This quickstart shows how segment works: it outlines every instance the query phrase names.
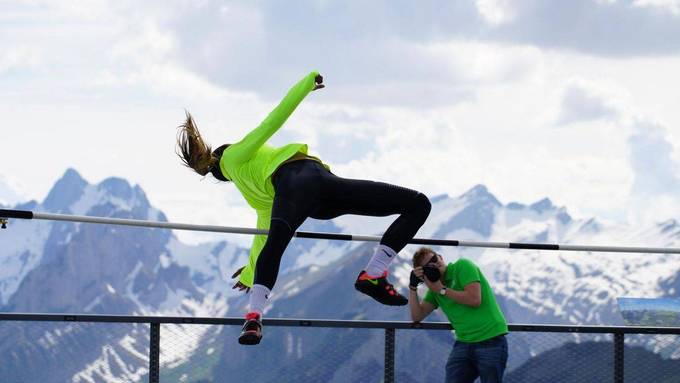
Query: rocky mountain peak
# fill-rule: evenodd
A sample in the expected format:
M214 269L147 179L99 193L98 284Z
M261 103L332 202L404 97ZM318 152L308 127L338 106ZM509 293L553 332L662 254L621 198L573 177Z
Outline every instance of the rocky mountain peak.
M47 211L54 212L64 212L73 204L79 200L82 196L85 188L88 184L76 170L70 167L58 181L57 181L48 194L42 205Z

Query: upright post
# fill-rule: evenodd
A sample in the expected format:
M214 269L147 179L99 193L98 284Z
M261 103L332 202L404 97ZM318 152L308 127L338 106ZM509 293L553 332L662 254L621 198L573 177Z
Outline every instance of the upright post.
M159 383L160 367L160 323L151 323L150 336L149 361L149 383Z
M394 367L395 343L395 328L386 328L385 331L385 360L384 383L394 383L395 376L394 371L395 371Z
M614 336L614 383L624 383L624 333L615 333Z

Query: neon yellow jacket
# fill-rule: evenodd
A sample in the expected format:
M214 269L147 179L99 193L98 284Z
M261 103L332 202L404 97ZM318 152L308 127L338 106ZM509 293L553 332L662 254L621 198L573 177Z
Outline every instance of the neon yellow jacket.
M267 140L281 127L299 104L314 88L318 72L313 71L291 88L285 97L279 104L258 126L237 143L231 145L224 151L220 161L220 168L225 177L232 181L250 206L257 211L257 229L269 229L274 195L274 189L270 178L281 164L299 152L306 155L308 151L307 144L293 143L278 148L266 144ZM256 261L266 241L267 235L256 235L251 246L248 264L244 268L240 276L240 282L247 286L252 287Z

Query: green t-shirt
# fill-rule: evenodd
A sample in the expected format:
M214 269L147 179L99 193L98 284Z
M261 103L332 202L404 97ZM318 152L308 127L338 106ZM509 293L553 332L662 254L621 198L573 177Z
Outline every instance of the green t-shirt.
M481 305L476 308L458 303L451 299L440 295L428 290L423 300L441 308L454 328L457 340L471 343L480 342L508 332L507 324L488 282L478 267L471 261L462 257L454 263L449 263L442 282L448 288L459 291L463 291L465 286L478 281L481 285Z
M317 72L313 71L307 75L291 88L279 105L261 122L259 126L246 135L242 140L229 146L223 153L220 162L220 167L224 176L231 180L251 207L257 211L257 228L267 230L270 226L271 214L274 196L274 188L271 181L271 177L279 166L297 153L309 154L307 144L293 143L280 147L274 147L267 144L268 139L280 128L305 97L314 89ZM256 235L251 246L248 263L241 273L239 280L246 286L252 286L256 261L266 241L267 235ZM322 164L328 169L328 165Z

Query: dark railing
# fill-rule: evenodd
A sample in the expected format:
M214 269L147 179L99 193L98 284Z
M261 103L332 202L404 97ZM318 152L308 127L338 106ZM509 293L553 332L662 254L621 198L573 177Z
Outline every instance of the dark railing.
M160 324L170 324L220 325L241 326L244 319L231 317L225 318L191 317L140 316L48 314L0 313L0 321L57 322L112 323L150 324L149 365L149 383L158 383L160 375ZM402 321L367 321L308 319L294 319L266 318L262 321L264 326L367 329L385 329L384 360L384 383L395 382L395 344L396 330L452 330L448 322L430 322L418 323ZM680 335L680 328L670 327L589 326L509 324L510 332L580 333L587 334L611 334L614 338L614 355L613 376L616 383L624 382L624 339L626 334L661 334Z

